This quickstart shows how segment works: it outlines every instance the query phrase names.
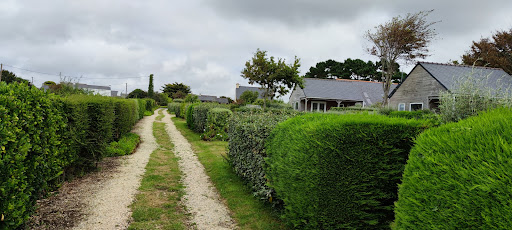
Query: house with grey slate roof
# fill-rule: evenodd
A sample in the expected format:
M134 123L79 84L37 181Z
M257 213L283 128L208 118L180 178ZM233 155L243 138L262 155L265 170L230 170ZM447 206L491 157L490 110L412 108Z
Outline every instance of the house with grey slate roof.
M402 111L412 111L422 109L429 109L436 110L440 102L440 93L444 91L450 91L457 87L458 83L470 77L476 81L481 82L486 89L496 90L510 90L512 85L512 77L501 69L497 68L481 67L461 65L442 64L438 63L418 62L401 84L392 91L389 96L389 107Z
M381 82L364 81L358 80L336 79L327 79L305 78L304 88L295 87L290 96L289 102L294 109L301 111L315 111L324 112L329 110L333 107L347 107L357 105L361 105L364 107L370 106L383 100L384 94ZM393 84L392 83L391 90L397 85Z
M216 102L222 104L228 104L229 102L227 98L219 98L216 96L202 95L198 95L198 100L202 102Z
M264 90L258 87L256 87L240 86L240 85L238 82L236 85L236 100L240 99L240 95L241 96L243 92L248 91L258 92L258 97L259 99L263 99Z

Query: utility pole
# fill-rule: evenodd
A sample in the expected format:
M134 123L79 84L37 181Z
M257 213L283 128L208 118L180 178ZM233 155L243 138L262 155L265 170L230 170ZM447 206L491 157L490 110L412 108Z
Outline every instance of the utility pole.
M0 64L0 82L1 80L3 69L3 64Z

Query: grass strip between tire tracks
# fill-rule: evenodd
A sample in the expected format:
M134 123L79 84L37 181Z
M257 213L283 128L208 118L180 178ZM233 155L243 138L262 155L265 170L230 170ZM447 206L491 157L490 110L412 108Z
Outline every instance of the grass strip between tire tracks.
M194 151L197 155L200 161L204 166L206 172L222 197L226 200L227 205L231 212L240 229L286 229L285 225L280 221L276 213L274 213L269 205L266 205L253 196L251 191L244 183L233 171L231 167L225 158L226 152L227 142L223 141L201 141L200 135L187 128L185 119L175 118L171 118L178 129L190 143Z
M128 229L186 229L186 221L188 217L180 201L184 194L181 182L181 172L178 166L178 158L174 155L173 148L174 147L165 130L165 124L160 120L164 117L160 109L159 114L153 124L153 133L159 146L151 155L139 188L139 193L137 194L134 202L131 206L133 220Z

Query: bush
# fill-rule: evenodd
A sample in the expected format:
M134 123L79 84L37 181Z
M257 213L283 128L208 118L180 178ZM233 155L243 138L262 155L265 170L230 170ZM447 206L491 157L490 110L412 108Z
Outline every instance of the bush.
M431 118L435 116L433 112L429 110L417 110L415 111L391 111L389 114L390 117L400 117L408 119L420 119Z
M194 128L194 120L193 111L196 104L192 104L187 107L186 118L186 123L189 128L193 130Z
M150 111L153 112L156 107L157 107L156 102L154 99L148 98L145 98L141 100L144 100L146 102L145 105L145 109L146 111Z
M117 141L121 138L122 135L127 133L131 131L133 127L138 120L138 116L137 105L134 100L118 99L114 99L115 109L114 132L114 140Z
M0 82L0 199L0 213L3 219L0 223L0 229L15 229L27 220L36 207L36 200L45 192L58 185L58 180L63 171L63 167L67 164L66 149L62 141L62 137L67 136L66 129L66 118L62 110L62 103L57 97L25 84L16 83L8 84Z
M207 120L207 128L204 134L201 136L203 140L228 140L227 128L229 119L233 114L231 110L223 108L213 108L208 111Z
M207 125L208 112L212 109L215 108L229 108L229 106L227 105L223 105L216 103L201 103L193 107L193 122L194 120L193 130L198 133L203 133L206 131Z
M512 150L512 109L498 109L456 123L452 123L428 130L418 137L404 171L403 180L399 190L399 199L396 205L396 223L397 229L410 229L420 227L427 229L512 229L512 207L509 203L512 199Z
M172 102L174 103L169 103L168 106L168 110L176 115L177 118L179 113L180 107L180 103Z
M137 134L129 132L130 133L125 133L117 142L115 141L110 143L106 150L105 156L109 157L116 156L121 156L131 154L135 150L138 145L140 141L140 137Z
M142 119L144 117L144 113L146 110L146 101L142 99L132 99L137 101L138 109L138 113L139 119Z
M186 113L186 107L189 105L186 103L181 103L180 105L180 109L178 114L175 115L180 118L185 118L186 116L185 111Z
M267 200L275 205L279 204L278 200L272 198L276 194L266 184L266 179L263 167L264 163L264 157L266 157L265 144L266 138L270 135L270 131L279 123L299 113L274 113L270 112L264 113L253 113L247 112L245 113L235 113L229 121L228 130L229 141L228 142L228 157L229 161L237 175L247 182L254 192L254 195L263 200Z
M422 121L386 117L378 115L352 114L343 115L329 114L309 114L291 119L280 124L272 132L266 143L267 159L266 173L270 185L284 202L285 211L283 217L293 228L318 229L387 229L393 220L393 204L397 197L397 187L414 137L426 127Z
M365 107L354 106L350 107L331 107L329 111L329 112L333 112L346 114L353 113L364 113L375 114L378 110L375 108Z

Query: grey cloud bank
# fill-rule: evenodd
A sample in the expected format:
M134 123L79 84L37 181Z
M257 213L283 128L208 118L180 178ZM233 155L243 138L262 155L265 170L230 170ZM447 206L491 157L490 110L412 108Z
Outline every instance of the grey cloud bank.
M435 10L428 18L433 21L442 21L434 25L439 37L430 45L431 55L425 60L435 62L445 62L458 59L470 46L472 41L489 36L496 30L512 28L512 1L491 1L478 4L470 4L466 1L363 1L329 1L325 0L247 1L225 0L208 1L204 0L176 1L155 0L149 1L96 0L86 1L68 1L2 0L0 4L0 63L57 75L71 76L82 83L104 85L111 85L114 90L124 91L127 82L129 92L137 88L147 90L149 73L155 74L155 89L160 89L165 83L182 82L191 86L192 93L234 97L236 82L247 86L247 81L239 76L245 62L250 59L257 48L268 51L270 55L285 58L290 61L296 56L302 59L301 75L317 62L332 59L342 61L347 58L376 59L365 52L366 42L363 37L364 32L396 16L431 9ZM59 77L34 73L7 67L11 71L29 80L33 77L36 86L47 80L60 81ZM407 71L413 66L404 66L403 70Z

